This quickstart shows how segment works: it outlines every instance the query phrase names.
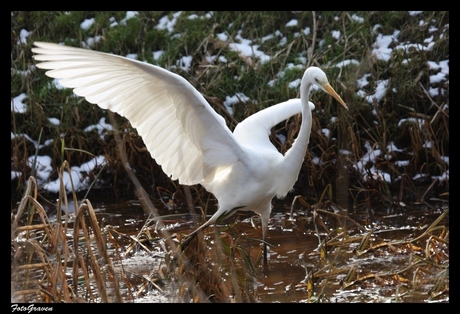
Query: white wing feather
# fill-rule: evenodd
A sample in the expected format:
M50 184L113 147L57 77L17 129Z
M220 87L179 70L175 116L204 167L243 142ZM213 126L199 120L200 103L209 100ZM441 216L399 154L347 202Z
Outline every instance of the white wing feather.
M272 128L281 122L288 119L293 116L302 112L302 107L300 98L295 98L266 108L248 117L236 126L233 133L240 144L256 148L258 146L261 148L267 149L268 147L272 148L274 152L278 152L274 146L270 143L269 136ZM316 106L311 102L309 102L310 109L314 110Z
M243 151L221 116L216 113L200 93L188 82L180 76L159 67L120 56L48 43L37 42L32 50L35 54L34 58L38 61L37 67L51 70L46 72L48 76L61 79L59 83L66 87L73 88L75 94L85 97L87 101L126 117L142 138L151 155L162 167L164 172L181 183L189 185L213 180L216 169L221 169L240 161L244 162L245 156Z

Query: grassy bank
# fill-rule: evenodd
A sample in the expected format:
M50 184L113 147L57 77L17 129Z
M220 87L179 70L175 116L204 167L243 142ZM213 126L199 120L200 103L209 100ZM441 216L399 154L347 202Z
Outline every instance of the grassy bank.
M93 40L92 49L123 55L137 54L137 59L153 63L178 73L188 79L227 121L230 128L249 115L265 107L298 96L298 87L290 88L289 83L301 77L306 65L323 66L335 88L349 105L350 111L343 114L329 97L318 93L311 96L317 107L309 149L296 190L314 200L331 182L334 188L348 184L352 195L357 195L365 180L365 171L356 167L359 162L376 174L380 171L389 175L388 193L400 198L409 197L420 199L422 195L414 187L420 183L431 182L433 177L445 174L449 166L444 157L449 157L448 78L434 84L429 79L441 71L429 64L448 60L448 12L424 12L413 17L407 12L216 12L206 15L197 11L194 19L190 11L176 16L163 12L141 12L124 22L127 12L13 12L12 17L12 73L11 98L26 93L27 112L19 114L12 112L12 132L17 135L11 142L12 168L20 174L12 183L12 193L20 192L32 171L29 158L37 154L50 156L53 172L48 179L57 179L57 169L65 159L72 165L79 165L98 155L104 155L109 163L99 179L122 195L127 183L111 132L83 131L86 127L98 124L104 116L109 123L107 113L81 99L72 97L72 90L54 88L44 73L33 68L31 49L33 41L62 42L69 45L80 46ZM158 186L175 189L142 146L143 142L124 119L117 118L131 167L136 170L144 187ZM271 59L263 63L254 56L243 56L229 47L229 42L242 42L241 38L251 41ZM287 138L282 144L273 136L274 143L283 151L289 147L299 127L299 119L292 119L273 130ZM389 47L405 46L391 51L387 61L377 58L375 50L377 34L391 35L398 31L397 38ZM233 115L229 114L223 103L227 96L243 94L248 98L233 105ZM173 31L155 28L164 16L175 23ZM448 191L448 179L435 184L432 196ZM186 56L191 56L191 66L183 71L177 61ZM87 31L80 25L86 19L95 19ZM382 81L384 97L380 97L374 92ZM21 30L28 30L31 34L21 43ZM209 61L210 56L225 58L225 62ZM366 76L367 85L360 87L357 80ZM292 19L297 19L297 27L287 26ZM54 125L48 118L58 118L60 125ZM154 59L154 51L163 51L161 57ZM439 91L437 96L429 96L431 88ZM366 155L374 153L377 158L365 160ZM119 21L117 26L109 26L110 21ZM220 38L222 34L227 35L227 43ZM28 135L35 144L20 135ZM338 153L343 150L347 151L346 157ZM432 43L426 44L427 38L432 38Z

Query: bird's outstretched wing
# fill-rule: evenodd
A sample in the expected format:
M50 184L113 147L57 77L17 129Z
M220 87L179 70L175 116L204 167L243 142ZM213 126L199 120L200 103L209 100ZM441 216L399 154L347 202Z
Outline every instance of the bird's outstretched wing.
M293 116L302 112L301 102L300 98L295 98L266 108L250 116L237 125L233 133L241 145L242 144L255 148L258 147L269 148L275 151L276 149L270 141L269 136L272 128L281 122L288 119ZM309 102L310 109L313 110L315 107L313 103Z
M187 81L182 77L157 66L110 54L49 43L36 42L33 51L35 60L40 61L36 67L51 70L46 72L48 76L61 79L60 84L73 90L75 94L85 97L87 101L126 117L142 138L152 157L161 165L164 172L181 183L189 185L212 180L216 169L227 166L245 158L244 153L231 131L227 127L223 118L216 113L200 93Z

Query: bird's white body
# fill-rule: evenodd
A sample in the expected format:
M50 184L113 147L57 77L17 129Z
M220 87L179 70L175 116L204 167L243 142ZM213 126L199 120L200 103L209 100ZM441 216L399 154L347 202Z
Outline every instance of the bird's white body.
M59 84L74 89L75 94L85 97L87 101L126 117L142 138L149 152L166 174L186 185L201 184L216 197L219 203L219 210L205 223L191 234L194 235L220 218L228 216L237 209L253 211L261 216L263 236L265 241L273 196L284 197L292 188L297 179L306 151L310 135L313 104L308 101L311 84L315 84L333 96L346 108L346 105L330 86L323 71L313 66L306 70L301 82L300 99L293 99L267 108L249 117L237 125L233 133L227 127L224 119L216 113L200 93L182 77L159 67L120 56L48 43L34 43L38 47L33 49L35 59L42 62L37 64L38 68L51 69L46 74L51 77L61 79ZM298 113L302 113L302 122L299 134L291 149L283 156L269 141L270 128Z

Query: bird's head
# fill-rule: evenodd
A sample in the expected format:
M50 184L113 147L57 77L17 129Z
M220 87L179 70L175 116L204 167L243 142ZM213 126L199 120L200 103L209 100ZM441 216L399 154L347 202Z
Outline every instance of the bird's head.
M329 94L335 98L344 108L348 110L348 108L346 104L342 99L335 91L329 83L326 75L320 68L316 67L310 67L305 71L304 78L308 80L310 84L314 84L318 86L325 92Z

